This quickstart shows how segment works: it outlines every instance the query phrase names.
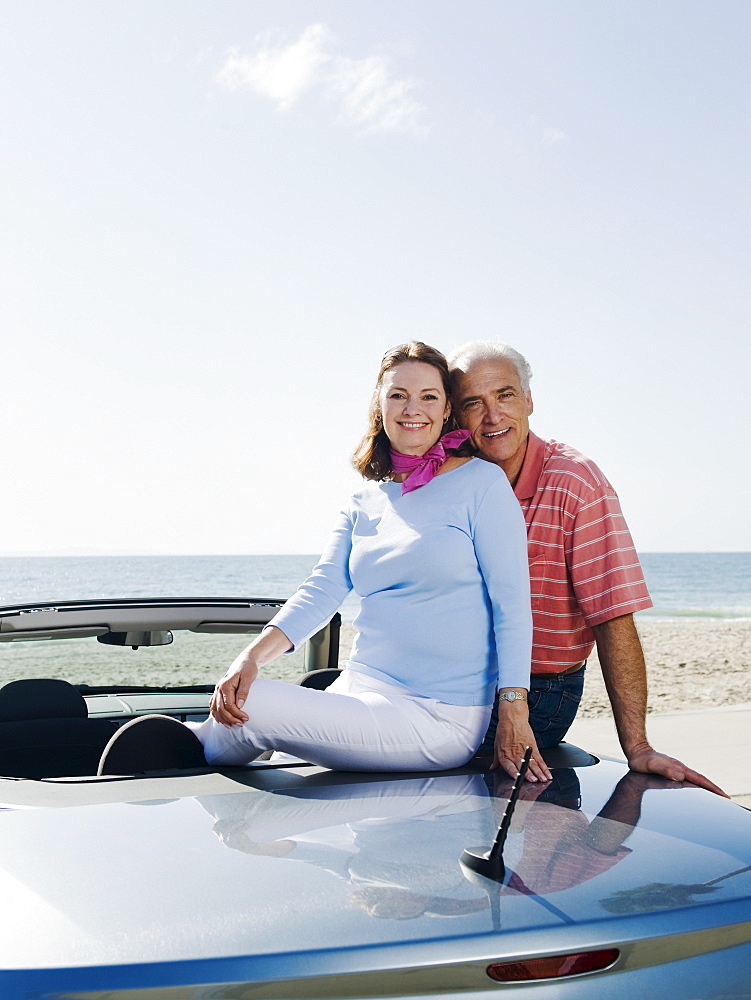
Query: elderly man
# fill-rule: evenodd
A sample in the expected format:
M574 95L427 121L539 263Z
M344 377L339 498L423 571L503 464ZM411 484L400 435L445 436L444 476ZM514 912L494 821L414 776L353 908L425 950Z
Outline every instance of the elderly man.
M536 761L540 761L539 749L560 743L574 718L582 695L586 659L596 645L621 745L632 770L689 781L724 795L721 790L704 776L651 747L646 734L647 687L645 661L632 614L652 606L639 563L616 493L597 466L573 448L553 440L542 440L528 429L533 406L529 383L531 371L524 357L506 343L470 342L448 356L454 386L454 411L461 426L471 431L471 441L480 457L503 468L521 505L527 525L534 628L532 675L528 706L519 700L496 703L502 722L498 757L519 763L524 745L532 744ZM490 749L498 721L495 709L484 747Z

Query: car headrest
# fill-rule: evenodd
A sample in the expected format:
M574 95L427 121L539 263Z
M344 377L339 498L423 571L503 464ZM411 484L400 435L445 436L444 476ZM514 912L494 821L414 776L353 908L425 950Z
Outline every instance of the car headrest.
M24 679L8 682L0 688L0 722L61 718L86 718L88 714L86 702L78 690L68 682L60 679Z

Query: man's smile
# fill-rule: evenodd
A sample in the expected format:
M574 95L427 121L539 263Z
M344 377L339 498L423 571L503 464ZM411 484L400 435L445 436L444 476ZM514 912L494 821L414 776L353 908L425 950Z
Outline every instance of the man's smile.
M494 438L502 436L508 433L511 429L510 427L500 431L485 432L481 435L486 438Z

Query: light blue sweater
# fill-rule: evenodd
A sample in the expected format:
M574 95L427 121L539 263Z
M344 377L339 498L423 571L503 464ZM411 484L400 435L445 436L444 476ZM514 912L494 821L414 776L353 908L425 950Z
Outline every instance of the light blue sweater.
M355 494L341 513L324 552L313 573L269 623L281 629L297 648L332 617L352 588L361 599L361 609L354 623L357 632L350 657L350 668L387 681L395 681L420 694L454 705L491 704L496 686L529 688L532 631L526 533L522 511L503 471L484 461L475 458L403 496L399 482L370 483Z

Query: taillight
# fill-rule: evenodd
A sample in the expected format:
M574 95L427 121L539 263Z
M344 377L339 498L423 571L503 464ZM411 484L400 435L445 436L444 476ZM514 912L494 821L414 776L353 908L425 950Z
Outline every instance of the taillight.
M602 950L515 961L493 963L486 968L487 976L498 982L518 982L557 978L602 970L612 965L620 955L617 949L602 949Z

